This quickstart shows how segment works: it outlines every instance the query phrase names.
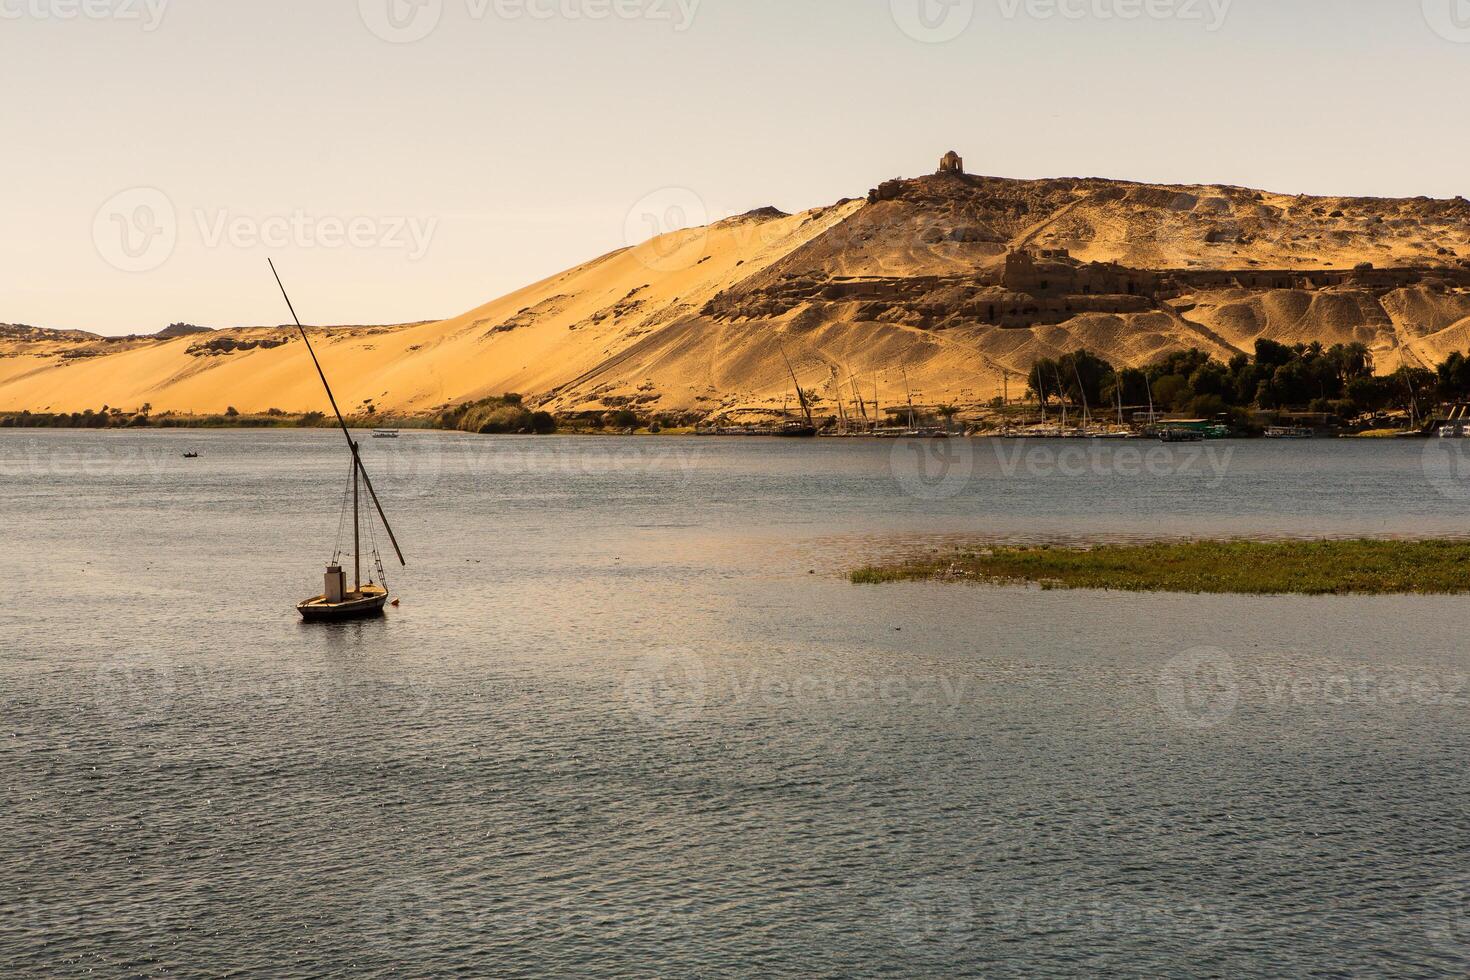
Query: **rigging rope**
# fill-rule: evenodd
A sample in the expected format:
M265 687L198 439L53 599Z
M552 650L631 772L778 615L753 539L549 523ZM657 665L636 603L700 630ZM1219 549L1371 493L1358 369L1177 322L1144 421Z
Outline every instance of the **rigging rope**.
M339 521L331 565L340 565L343 554L343 546L346 518L351 505L350 501L352 490L352 478L355 474L355 469L349 476L344 492L342 505L339 514Z
M388 584L386 574L376 540L375 524L370 513L367 524L369 542L374 564L377 570L379 580L386 590ZM371 583L371 571L370 573L370 585Z

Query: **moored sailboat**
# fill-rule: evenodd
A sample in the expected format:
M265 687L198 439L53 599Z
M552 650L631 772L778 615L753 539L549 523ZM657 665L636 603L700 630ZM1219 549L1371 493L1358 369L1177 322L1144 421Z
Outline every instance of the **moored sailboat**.
M366 489L400 564L406 566L406 562L367 472L362 463L357 442L353 439L307 333L299 320L272 261L270 266L302 338L316 368L351 453L350 506L353 525L353 588L348 591L346 576L341 560L341 534L332 559L326 567L323 593L298 604L297 610L306 622L333 622L381 616L389 599L385 570L376 547L370 513L367 522L369 538L372 543L372 556L378 579L374 581L371 570L367 584L362 581L362 538L361 489ZM348 505L344 501L344 516Z

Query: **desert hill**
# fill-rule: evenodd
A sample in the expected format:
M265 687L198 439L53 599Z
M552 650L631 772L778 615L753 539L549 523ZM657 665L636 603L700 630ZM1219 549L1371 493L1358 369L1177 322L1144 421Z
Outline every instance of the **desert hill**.
M885 182L865 197L790 215L767 208L613 252L449 320L388 327L347 327L325 330L320 352L346 406L375 405L381 412L416 413L512 390L560 413L624 407L725 418L780 407L791 391L788 356L802 384L830 401L839 388L894 405L911 386L916 401L973 406L1009 389L1014 396L1033 360L1085 346L1120 364L1141 365L1173 350L1196 346L1223 360L1265 338L1286 342L1366 342L1381 372L1406 364L1428 366L1470 345L1470 201L1290 196L1227 186L1161 186L1092 178L1017 180L964 174L956 156L929 177ZM325 400L292 332L278 326L119 339L0 326L0 410L74 411L108 405L189 412L320 410Z

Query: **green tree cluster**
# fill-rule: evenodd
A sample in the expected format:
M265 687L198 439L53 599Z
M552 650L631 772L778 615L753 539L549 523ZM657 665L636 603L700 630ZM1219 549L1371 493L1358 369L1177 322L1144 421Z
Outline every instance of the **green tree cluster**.
M1423 414L1438 400L1470 400L1470 356L1454 353L1434 371L1405 367L1387 375L1375 375L1373 355L1364 343L1287 345L1265 339L1256 342L1253 355L1238 354L1223 364L1197 349L1173 352L1141 369L1116 367L1086 349L1034 363L1027 379L1030 392L1046 406L1054 401L1105 409L1120 400L1129 407L1152 403L1158 411L1208 417L1254 409L1307 409L1350 417L1395 407Z

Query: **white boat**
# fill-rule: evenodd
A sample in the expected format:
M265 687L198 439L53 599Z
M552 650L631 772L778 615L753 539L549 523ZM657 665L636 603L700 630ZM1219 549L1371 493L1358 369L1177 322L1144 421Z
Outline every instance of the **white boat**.
M398 429L375 429L372 434L373 438L378 439L397 439L401 436Z

